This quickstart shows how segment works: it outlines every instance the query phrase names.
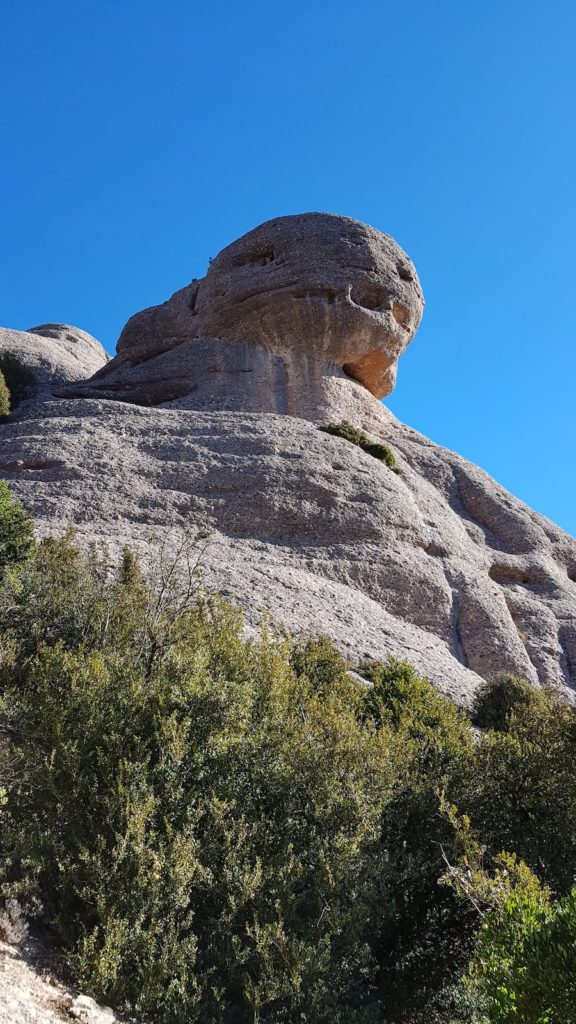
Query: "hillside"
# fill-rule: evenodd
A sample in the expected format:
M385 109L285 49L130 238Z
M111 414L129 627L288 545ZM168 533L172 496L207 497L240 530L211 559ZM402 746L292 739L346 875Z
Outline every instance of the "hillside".
M311 214L268 221L211 260L208 273L127 322L111 360L93 337L66 324L0 332L0 368L10 393L11 412L0 421L0 1023L70 1020L93 1024L125 1018L155 1024L576 1024L576 703L576 541L504 490L486 472L399 422L381 402L394 387L399 359L418 328L425 303L414 265L391 238L348 218Z
M207 277L180 290L166 303L131 317L118 342L118 354L89 379L84 370L73 383L59 371L60 343L52 343L53 387L17 407L3 427L0 470L45 532L73 523L83 541L105 540L114 550L131 543L152 560L158 546L205 527L212 533L201 557L207 583L243 604L252 623L262 609L293 632L323 629L354 663L364 657L405 656L443 691L466 703L480 680L511 670L535 682L573 689L576 679L576 541L517 500L479 469L397 421L378 399L393 388L398 359L418 327L424 301L414 266L391 238L347 218L313 214L269 222L228 247L211 263ZM392 448L401 476L345 440L324 435L317 426L346 420ZM19 358L25 367L31 335L7 332L0 336L0 360Z

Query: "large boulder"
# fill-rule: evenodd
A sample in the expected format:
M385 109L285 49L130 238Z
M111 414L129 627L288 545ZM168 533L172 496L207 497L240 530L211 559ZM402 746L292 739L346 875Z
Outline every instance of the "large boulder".
M270 220L225 248L212 262L205 279L195 280L162 304L137 314L129 320L119 339L116 358L89 384L74 393L115 398L145 405L159 405L195 409L219 408L283 413L317 419L337 411L346 394L386 396L394 387L398 359L418 329L424 303L416 271L409 258L390 236L348 218L325 214L307 214Z

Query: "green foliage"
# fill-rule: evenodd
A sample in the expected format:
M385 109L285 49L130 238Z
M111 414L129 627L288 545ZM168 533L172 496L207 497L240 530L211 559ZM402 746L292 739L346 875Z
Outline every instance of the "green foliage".
M388 993L387 1008L394 1019L409 1010L414 1021L430 1024L436 995L455 982L466 966L476 925L475 916L446 889L437 885L444 870L443 849L451 850L454 839L452 828L438 812L439 792L445 789L455 797L465 790L474 755L469 723L463 713L425 681L418 678L410 664L390 660L386 665L378 663L362 668L374 686L366 694L363 711L379 727L393 728L397 740L396 785L393 799L383 808L381 824L382 840L386 848L380 916L374 946L379 961L381 983Z
M4 375L0 369L0 419L9 416L11 404L10 401L10 393Z
M304 1019L309 1024L496 1024L513 1020L536 1024L566 1024L574 1017L576 830L576 709L511 677L481 691L476 708L477 720L492 726L473 739L468 718L403 661L361 666L363 687L328 638L298 642L263 631L259 639L246 639L240 612L216 597L198 596L193 558L181 584L171 565L149 589L134 554L127 550L115 569L104 552L81 555L72 532L34 544L30 521L3 483L0 487L0 546L4 567L0 596L0 897L41 918L61 945L77 980L103 999L155 1024L291 1024Z
M21 504L17 499L13 498L5 481L0 480L0 579L8 567L24 562L33 549L34 544L33 523Z
M460 863L449 870L444 880L480 913L482 922L473 956L461 988L480 998L490 1024L510 1024L521 1021L525 1024L574 1024L576 1017L576 890L572 889L568 896L553 903L550 890L542 885L526 865L512 854L502 853L492 859L490 866L486 867L485 850L473 836L468 818L458 819L454 808L446 808L447 814L456 830L460 847Z
M476 693L473 711L473 717L476 725L484 729L490 729L498 731L506 731L509 726L511 716L517 713L529 712L542 704L543 692L537 689L525 680L508 673L492 681L485 682Z
M44 919L72 952L70 961L82 982L107 999L154 1021L290 1021L301 1017L315 1021L379 1020L369 936L380 863L379 820L394 781L390 733L367 726L360 711L364 692L351 681L342 662L325 641L292 651L290 642L265 636L257 643L243 639L241 615L220 601L197 602L176 619L161 611L161 622L151 621L151 606L133 559L127 556L114 579L101 559L82 559L69 537L42 542L17 583L9 582L3 625L8 643L0 678L11 736L11 773L1 844L7 873L3 892L30 905L40 900ZM149 646L164 629L164 644L150 671Z
M340 423L334 424L330 424L319 427L320 430L331 435L342 438L354 444L380 461L384 462L388 467L400 474L401 472L395 465L395 458L390 448L384 444L373 442L370 439L365 433L351 424L347 421L341 421Z
M574 771L576 756L576 709L549 690L537 690L512 678L500 684L498 706L506 710L496 719L503 730L486 732L475 748L474 770L468 795L462 806L470 814L479 833L492 850L505 849L517 853L540 878L557 892L566 895L576 879L576 775ZM510 699L503 692L507 686L511 689Z

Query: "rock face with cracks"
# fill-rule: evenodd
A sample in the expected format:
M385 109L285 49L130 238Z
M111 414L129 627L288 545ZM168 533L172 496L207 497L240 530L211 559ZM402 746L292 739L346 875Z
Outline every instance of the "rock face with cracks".
M576 685L576 541L521 503L478 468L400 423L377 399L391 390L398 358L417 329L424 303L413 264L391 238L347 218L313 214L272 220L229 246L211 263L207 276L183 289L164 304L133 316L120 335L117 356L90 378L52 389L49 400L30 403L0 427L0 472L33 515L42 532L76 524L81 542L102 541L117 551L126 543L138 548L150 566L168 536L167 554L204 524L212 530L209 542L190 542L203 567L205 583L246 608L250 625L256 626L263 612L291 632L328 633L353 664L365 658L404 657L443 691L466 704L480 680L508 671L571 691ZM347 441L318 431L319 424L344 418L393 450L401 475Z

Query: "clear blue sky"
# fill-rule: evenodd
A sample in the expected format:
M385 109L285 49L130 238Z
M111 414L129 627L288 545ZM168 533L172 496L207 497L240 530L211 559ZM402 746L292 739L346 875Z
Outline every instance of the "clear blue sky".
M4 0L0 43L2 269L0 276L0 322L20 329L48 320L77 324L97 336L111 351L125 319L206 271L208 258L243 232L272 216L314 210L349 214L392 234L416 262L428 302L420 332L401 362L398 387L388 404L404 421L483 466L522 499L576 534L574 451L576 436L574 285L576 274L576 3L572 0L250 0L97 0Z

